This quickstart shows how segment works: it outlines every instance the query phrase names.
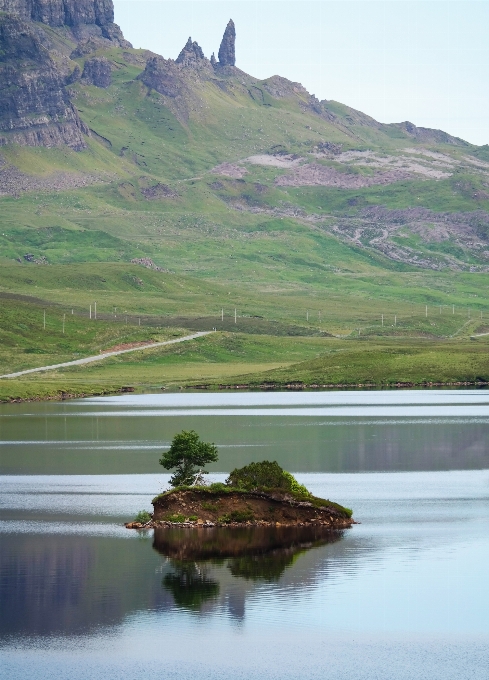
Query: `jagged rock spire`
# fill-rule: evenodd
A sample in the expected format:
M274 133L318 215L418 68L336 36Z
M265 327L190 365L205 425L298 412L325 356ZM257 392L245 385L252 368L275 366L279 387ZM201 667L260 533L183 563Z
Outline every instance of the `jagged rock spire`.
M197 64L200 61L205 59L203 51L196 41L192 41L191 37L189 37L187 42L177 58L175 63L183 64L184 66L193 65Z
M235 25L232 19L230 19L225 30L218 54L219 64L225 66L235 66L235 44L236 36Z

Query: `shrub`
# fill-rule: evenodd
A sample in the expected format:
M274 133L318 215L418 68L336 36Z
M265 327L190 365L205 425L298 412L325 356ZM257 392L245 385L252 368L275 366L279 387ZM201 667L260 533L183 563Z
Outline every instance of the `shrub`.
M254 520L254 513L250 510L235 510L222 516L218 518L218 522L223 523L232 523L234 522L239 523L243 523Z
M145 510L140 510L134 519L134 522L139 522L137 523L145 524L149 522L152 518L152 516L149 512Z
M218 506L215 504L205 502L203 503L202 504L202 509L211 512L217 512L218 510Z
M256 463L252 463L242 468L233 470L226 481L227 485L238 489L242 489L247 491L276 489L296 495L307 496L311 495L309 491L302 485L289 473L282 469L280 465L275 461L263 461Z
M224 483L220 482L216 482L211 484L207 488L213 492L221 493L230 491L229 490L229 488Z
M182 523L186 521L186 519L185 515L181 514L174 514L170 515L167 515L165 519L170 522L173 523Z
M299 483L291 473L284 471L284 475L286 476L290 483L290 490L293 494L297 495L306 496L311 496L311 494L305 486Z

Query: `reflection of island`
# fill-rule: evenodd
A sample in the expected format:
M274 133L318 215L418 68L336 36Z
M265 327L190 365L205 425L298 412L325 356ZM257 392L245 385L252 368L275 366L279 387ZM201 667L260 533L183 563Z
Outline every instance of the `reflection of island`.
M311 548L335 542L342 538L342 532L333 531L323 526L305 526L301 527L249 527L227 528L217 527L196 531L174 528L155 529L153 548L166 557L173 570L163 577L163 588L172 593L176 606L199 611L206 602L218 599L220 593L219 580L212 575L212 567L222 574L223 567L235 578L242 578L248 581L261 581L276 582L295 561L298 555ZM244 616L244 597L241 609Z
M310 527L285 532L293 539L280 547L278 539L285 531L284 527L271 528L266 542L250 538L250 527L224 529L227 535L236 534L235 546L248 542L252 552L230 552L226 546L220 545L221 556L216 556L214 536L218 529L158 529L154 547L169 556L163 562L159 553L152 549L150 539L131 540L109 536L96 536L52 534L0 534L0 570L4 582L0 592L0 639L19 639L24 636L90 635L102 628L112 629L140 612L153 611L164 617L178 616L182 609L204 618L217 612L239 622L246 616L246 603L264 589L288 591L296 597L323 581L352 570L356 564L364 560L366 552L377 549L375 541L367 543L360 533L345 532L349 540L336 540L341 534L330 534L321 527ZM213 542L214 557L200 558L191 543L192 557L188 560L183 544L199 535L207 538L207 550ZM172 549L172 554L164 551L165 546ZM182 538L169 539L171 533Z
M321 525L307 525L290 527L277 526L269 527L213 527L192 531L185 528L155 528L153 546L160 554L180 560L203 560L241 557L245 555L271 555L274 551L281 554L287 551L294 552L336 541L344 534L340 531L332 531L329 527Z

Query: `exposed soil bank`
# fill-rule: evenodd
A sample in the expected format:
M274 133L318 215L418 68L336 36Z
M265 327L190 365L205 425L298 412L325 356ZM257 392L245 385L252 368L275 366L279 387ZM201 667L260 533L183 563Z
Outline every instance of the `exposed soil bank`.
M210 490L181 490L177 489L160 495L153 500L154 511L152 521L145 525L135 522L127 523L126 527L135 529L178 525L192 527L237 526L292 526L319 525L334 530L349 528L354 522L346 509L330 501L313 497L298 500L290 494L279 492L214 492Z

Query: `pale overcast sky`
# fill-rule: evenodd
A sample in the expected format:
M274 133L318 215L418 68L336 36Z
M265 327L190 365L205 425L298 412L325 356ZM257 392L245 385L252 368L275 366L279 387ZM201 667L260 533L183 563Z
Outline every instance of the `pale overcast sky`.
M116 21L134 46L148 48L168 58L175 58L189 36L198 41L207 57L218 50L221 36L230 17L235 21L237 34L237 66L260 79L276 74L300 82L320 99L334 99L358 109L385 123L409 120L417 125L442 129L476 144L489 144L489 0L448 1L444 0L259 0L115 0Z

